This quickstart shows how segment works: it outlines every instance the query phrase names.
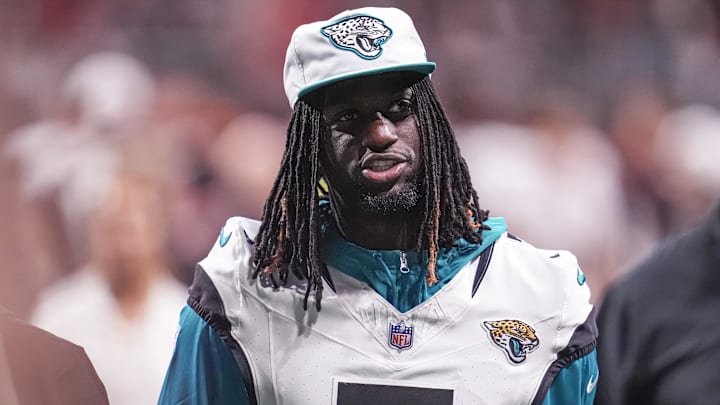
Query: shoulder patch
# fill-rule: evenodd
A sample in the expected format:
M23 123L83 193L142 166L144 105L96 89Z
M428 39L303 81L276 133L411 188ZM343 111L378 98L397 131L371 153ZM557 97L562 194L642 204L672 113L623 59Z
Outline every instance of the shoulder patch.
M488 330L491 342L501 349L502 349L509 361L514 364L519 364L525 361L528 354L538 348L540 342L534 329L530 326L522 321L505 319L506 320L488 321L483 322L484 327Z

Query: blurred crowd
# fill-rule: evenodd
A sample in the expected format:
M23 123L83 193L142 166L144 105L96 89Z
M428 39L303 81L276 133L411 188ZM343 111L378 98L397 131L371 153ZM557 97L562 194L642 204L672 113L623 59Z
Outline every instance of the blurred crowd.
M289 111L282 89L282 65L291 32L300 23L327 18L344 9L378 3L362 1L120 0L11 0L0 3L0 257L0 304L34 323L85 347L114 404L154 403L171 352L177 319L195 263L207 253L227 216L259 217L281 159ZM705 216L720 194L720 74L720 1L716 0L506 0L394 1L382 4L404 8L415 20L432 60L439 63L433 80L455 129L482 204L494 216L505 216L512 232L540 248L569 249L577 255L599 305L607 286L666 236L688 229Z

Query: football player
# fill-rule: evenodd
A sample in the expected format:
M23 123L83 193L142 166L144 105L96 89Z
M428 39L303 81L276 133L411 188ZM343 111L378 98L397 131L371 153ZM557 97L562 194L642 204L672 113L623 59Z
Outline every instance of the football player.
M475 404L592 404L598 374L595 351L597 333L589 289L573 255L565 251L543 251L509 234L503 218L489 218L473 188L468 171L429 76L435 69L408 14L393 8L361 8L296 28L287 51L283 81L292 112L282 164L260 221L237 217L227 221L209 255L198 264L187 307L182 310L176 348L160 399L160 404Z

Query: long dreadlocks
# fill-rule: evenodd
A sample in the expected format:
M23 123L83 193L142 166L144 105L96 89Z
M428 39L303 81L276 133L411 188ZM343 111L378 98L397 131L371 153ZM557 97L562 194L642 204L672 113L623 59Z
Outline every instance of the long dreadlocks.
M320 109L303 97L296 104L287 133L286 147L280 170L264 208L261 225L256 240L254 263L257 267L254 278L262 272L268 273L274 285L286 282L290 270L297 278L310 280L303 301L306 310L309 296L313 290L317 311L321 308L323 266L320 259L318 223L320 214L318 188L319 149L323 128ZM450 125L429 78L425 77L411 86L415 98L414 109L422 142L425 174L422 185L424 192L424 214L416 242L417 250L429 249L429 259L427 281L429 285L437 283L436 270L438 249L449 249L461 237L471 243L482 243L480 228L487 229L482 223L488 218L488 212L479 208L477 195L472 186L466 162L461 156Z

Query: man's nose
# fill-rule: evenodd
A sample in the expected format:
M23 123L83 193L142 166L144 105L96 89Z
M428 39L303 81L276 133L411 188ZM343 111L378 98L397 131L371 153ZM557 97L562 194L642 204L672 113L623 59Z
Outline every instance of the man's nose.
M363 142L363 146L375 151L381 151L386 149L398 140L395 127L393 122L378 112L375 116L373 120L369 122Z

